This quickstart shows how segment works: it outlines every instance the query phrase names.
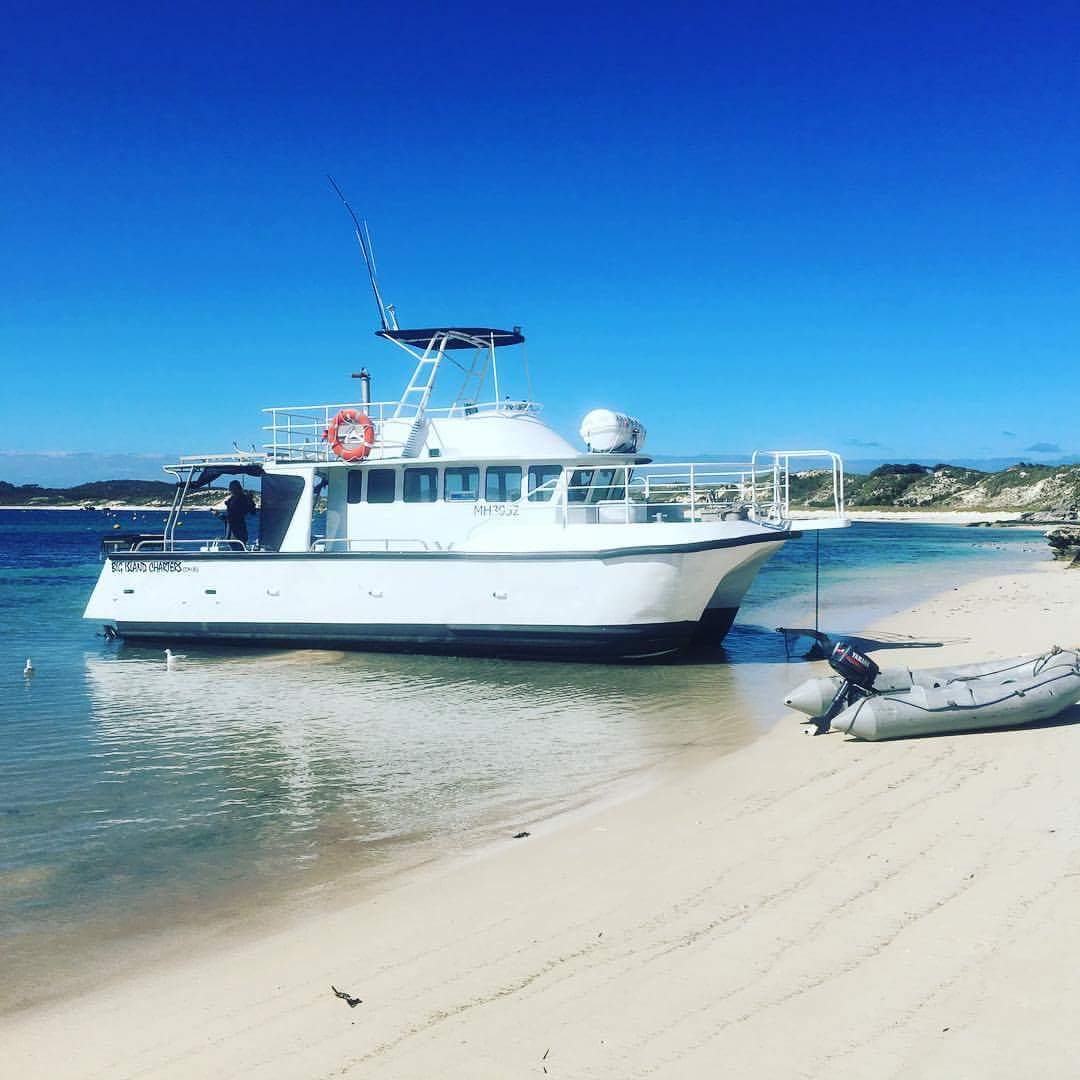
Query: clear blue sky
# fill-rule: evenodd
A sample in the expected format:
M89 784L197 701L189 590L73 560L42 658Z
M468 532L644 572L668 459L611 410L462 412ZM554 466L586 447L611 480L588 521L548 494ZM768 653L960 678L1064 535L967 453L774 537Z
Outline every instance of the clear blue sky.
M0 47L3 153L0 159L0 450L74 449L125 453L220 449L255 438L262 405L347 399L355 390L347 374L366 362L382 396L397 392L407 373L395 350L372 337L376 320L344 213L323 178L331 171L372 224L384 291L404 323L523 324L538 394L558 428L570 434L588 407L612 405L643 417L655 452L700 452L770 445L829 445L853 457L1009 456L1040 444L1074 454L1080 367L1080 70L1074 5L468 5L184 4L175 8L8 4Z

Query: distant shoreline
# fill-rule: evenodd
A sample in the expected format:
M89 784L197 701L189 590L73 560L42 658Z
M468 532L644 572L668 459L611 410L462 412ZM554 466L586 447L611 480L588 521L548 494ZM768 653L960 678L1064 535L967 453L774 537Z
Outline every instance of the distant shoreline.
M954 510L932 511L920 511L881 509L855 509L847 512L846 517L853 522L868 523L890 521L911 524L991 525L999 523L1015 528L1028 528L1041 531L1052 526L1054 522L1022 523L1022 511L983 512ZM0 511L31 511L40 510L69 512L76 511L134 513L169 513L170 505L108 504L91 508L81 505L26 505L17 505L0 505ZM832 512L814 511L796 511L795 521L829 516ZM204 505L185 507L182 513L216 513L217 507Z
M150 505L112 504L90 507L76 504L72 505L39 504L35 505L0 505L0 511L24 511L47 510L51 511L124 512L147 512L168 513L171 507L167 505ZM183 513L215 512L215 508L211 506L189 506L184 508Z

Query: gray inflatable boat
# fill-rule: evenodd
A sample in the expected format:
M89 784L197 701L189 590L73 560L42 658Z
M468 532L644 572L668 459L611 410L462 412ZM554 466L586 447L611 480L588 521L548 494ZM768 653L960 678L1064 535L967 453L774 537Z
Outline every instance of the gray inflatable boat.
M937 690L954 682L1000 681L1011 678L1033 678L1051 658L1067 655L1060 650L1008 659L993 660L970 664L924 669L896 668L882 668L874 679L872 689L876 694L911 690L914 686ZM784 704L811 717L824 713L844 682L840 675L807 679L788 693Z
M860 696L819 726L871 741L1011 726L1049 719L1080 700L1080 653L1056 648L1039 656L920 671L904 669L878 672L871 687L860 688ZM834 700L844 683L840 678L809 680L789 695L789 702L802 711L814 703L814 694Z

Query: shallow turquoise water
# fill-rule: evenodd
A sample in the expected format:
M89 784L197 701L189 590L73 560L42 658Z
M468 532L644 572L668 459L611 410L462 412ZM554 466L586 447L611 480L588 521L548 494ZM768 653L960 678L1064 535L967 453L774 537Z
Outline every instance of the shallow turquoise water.
M91 512L0 512L0 945L11 980L0 1003L29 1000L84 943L243 910L253 896L271 899L374 873L403 852L418 857L510 831L551 807L572 804L614 780L690 745L736 748L778 718L783 690L803 676L786 658L774 625L813 625L814 538L791 542L761 573L725 646L672 665L609 666L332 652L184 648L188 658L167 671L159 649L108 644L80 615L99 569L98 542L115 521ZM822 628L856 633L874 619L976 575L1021 568L1047 556L1040 536L1018 531L873 524L822 536ZM123 528L152 526L148 515L123 515ZM31 680L21 676L28 655L38 670Z

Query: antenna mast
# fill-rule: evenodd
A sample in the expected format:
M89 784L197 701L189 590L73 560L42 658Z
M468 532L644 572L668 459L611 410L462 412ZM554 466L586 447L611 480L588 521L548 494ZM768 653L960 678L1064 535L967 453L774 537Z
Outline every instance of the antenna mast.
M398 329L396 318L393 307L388 308L384 305L378 285L373 249L366 220L362 224L349 204L340 188L329 173L327 178L348 212L353 222L355 235L360 248L378 309L382 330Z

